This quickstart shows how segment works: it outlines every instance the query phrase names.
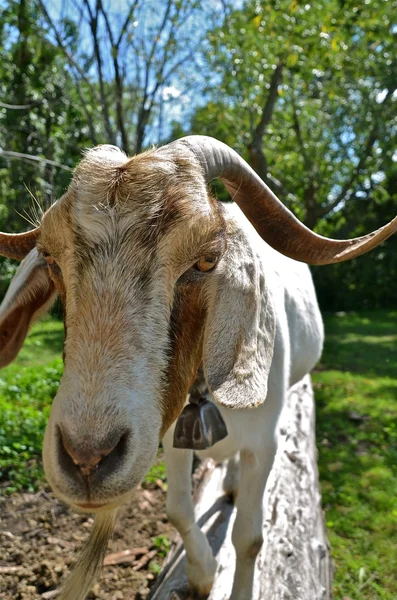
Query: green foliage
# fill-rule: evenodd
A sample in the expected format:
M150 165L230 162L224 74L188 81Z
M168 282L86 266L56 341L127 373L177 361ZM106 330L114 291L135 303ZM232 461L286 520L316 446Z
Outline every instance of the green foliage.
M366 255L348 262L322 267L312 267L313 274L320 305L323 310L359 310L371 308L395 308L397 295L397 238L394 236ZM332 235L339 239L362 235L369 231L382 226L388 221L394 218L397 210L397 197L395 184L397 180L397 171L394 166L394 173L389 182L391 198L386 201L377 202L370 196L355 198L355 206L352 201L346 207L343 215L330 220L325 229L326 235Z
M154 545L158 550L158 555L162 557L165 557L170 548L171 544L167 536L165 535L160 535L152 539Z
M82 111L77 100L77 94L63 52L48 38L42 19L35 2L9 0L2 11L0 22L0 47L2 59L0 66L0 99L11 106L26 106L27 108L14 109L4 106L0 108L0 146L2 150L28 154L62 163L74 167L83 147L87 145L86 124L82 117ZM1 155L0 160L0 229L7 231L22 231L28 227L23 215L29 214L28 218L36 222L40 211L29 196L28 187L39 200L39 204L46 206L65 189L70 179L69 172L46 163L26 160L16 160Z
M63 349L64 331L64 327L63 322L48 316L43 318L38 322L34 326L27 337L23 346L14 362L5 369L0 371L0 377L5 376L11 380L15 372L18 373L23 371L23 367L37 367L46 366L57 358L61 357Z
M313 375L317 412L317 437L319 449L319 469L329 537L336 568L334 590L336 600L348 597L354 600L394 599L397 558L394 550L397 528L397 312L378 311L326 317L326 344L321 364Z
M149 484L154 484L157 480L166 481L166 474L165 465L163 461L155 463L150 469L148 473L145 478L145 482Z
M241 9L232 10L218 28L209 33L207 103L192 114L191 130L195 133L209 133L221 139L246 156L264 110L273 73L277 65L282 65L283 80L277 91L278 96L265 129L262 144L270 173L283 185L277 189L300 217L315 225L329 212L345 183L351 182L340 200L349 199L357 184L361 189L370 173L383 169L385 155L394 153L388 146L395 113L391 98L395 88L396 72L391 60L395 34L392 29L393 8L390 2L370 0L360 4L335 0L307 3L285 0L269 1L246 0ZM363 155L364 159L359 175L353 173ZM385 188L383 180L376 185Z
M7 482L6 491L11 492L21 488L30 490L34 489L43 476L41 462L42 441L52 399L56 393L63 368L62 361L58 359L40 369L36 366L21 369L18 365L10 367L1 373L0 382L0 479Z
M15 261L8 259L4 259L0 256L0 299L3 298L7 290L11 280L15 273L18 265Z
M171 545L170 541L166 535L160 535L152 539L153 544L157 551L157 558L165 558L170 549ZM150 571L156 575L160 574L162 568L158 561L155 559L150 561L149 566Z
M60 356L63 344L63 323L47 317L34 326L16 360L10 365L0 371L0 481L5 482L4 490L9 493L21 489L34 490L43 477L41 458L42 442L52 400L57 391L63 368L63 364Z
M246 0L238 10L230 2L230 10L218 27L208 33L208 48L205 56L208 72L205 102L193 111L186 133L201 133L217 137L233 147L250 163L300 219L323 235L338 238L347 238L366 233L383 225L397 214L397 186L395 146L392 141L396 125L395 109L397 72L392 59L396 31L393 27L393 7L391 2L370 0L364 3L330 0L307 3L287 0ZM351 262L314 270L321 307L326 310L345 310L394 306L397 295L397 243L395 237L369 255ZM281 67L282 81L278 84L274 101L270 101L270 90L276 67ZM264 164L260 163L254 151L258 135ZM265 119L262 133L259 125Z

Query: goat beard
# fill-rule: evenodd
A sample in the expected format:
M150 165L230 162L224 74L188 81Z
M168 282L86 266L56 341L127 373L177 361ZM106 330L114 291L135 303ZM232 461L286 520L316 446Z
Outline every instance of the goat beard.
M117 509L101 511L96 514L94 523L89 537L82 550L79 558L76 564L62 586L60 592L59 600L84 600L89 592L101 569L109 540L113 533L117 516Z

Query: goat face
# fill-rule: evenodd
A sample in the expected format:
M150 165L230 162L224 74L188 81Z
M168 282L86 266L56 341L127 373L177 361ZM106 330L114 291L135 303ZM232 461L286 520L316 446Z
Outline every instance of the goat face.
M65 366L63 378L54 401L44 440L44 464L47 478L59 496L74 505L89 509L123 500L143 477L154 460L160 437L181 412L187 393L199 366L204 316L203 284L213 274L199 270L209 268L222 256L225 249L224 220L216 202L208 197L204 179L187 159L170 160L166 153L150 153L128 161L122 152L100 146L88 154L77 170L69 190L44 216L40 229L36 259L42 270L43 259L47 262L50 281L63 300L66 337L64 353ZM196 266L202 256L208 261Z
M128 163L122 154L105 148L92 151L81 164L68 193L43 219L38 250L46 257L53 280L65 300L65 372L53 406L44 441L44 464L48 479L59 495L69 502L89 509L123 500L126 494L139 483L154 460L160 437L180 412L199 364L204 307L201 292L207 274L194 267L202 255L215 262L224 252L224 223L219 210L207 194L203 178L197 177L188 161L171 161L165 156L149 154Z

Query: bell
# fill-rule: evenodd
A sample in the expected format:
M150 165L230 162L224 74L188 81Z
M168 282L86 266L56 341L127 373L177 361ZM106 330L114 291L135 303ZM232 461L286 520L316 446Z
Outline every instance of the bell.
M226 437L228 433L224 420L218 408L213 402L201 397L198 401L194 400L189 403L183 410L179 417L174 431L173 446L177 448L197 450L202 450L212 446Z

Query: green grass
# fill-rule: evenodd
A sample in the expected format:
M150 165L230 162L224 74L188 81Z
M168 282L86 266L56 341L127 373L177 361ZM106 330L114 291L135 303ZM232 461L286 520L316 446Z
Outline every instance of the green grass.
M12 364L0 371L0 492L10 493L22 489L33 491L43 478L41 459L42 440L52 400L57 391L63 368L63 364L60 356L63 344L63 323L47 318L34 326L18 356Z
M370 600L380 599L396 600L397 596L397 322L397 312L379 311L326 317L325 321L326 329L326 343L321 364L313 376L317 410L317 437L319 448L319 469L329 537L336 570L334 584L335 599Z
M0 377L9 372L10 376L17 370L20 371L25 367L34 367L47 365L56 359L59 359L62 354L63 349L64 329L63 323L64 322L46 317L34 325L17 357L13 363L5 369L0 372Z
M397 600L397 312L378 311L326 317L326 343L322 360L313 376L317 410L317 436L319 448L319 467L326 518L336 571L334 585L335 600ZM0 490L35 489L42 479L41 456L42 439L52 399L56 392L63 367L61 359L63 327L61 322L47 319L34 327L15 362L0 373ZM160 462L149 473L146 480L149 484L165 477L164 465Z

